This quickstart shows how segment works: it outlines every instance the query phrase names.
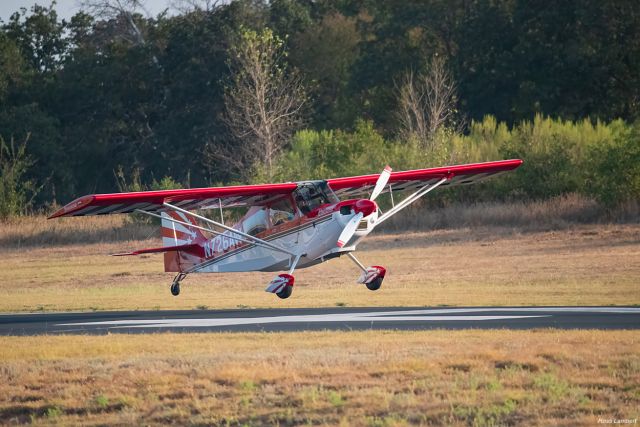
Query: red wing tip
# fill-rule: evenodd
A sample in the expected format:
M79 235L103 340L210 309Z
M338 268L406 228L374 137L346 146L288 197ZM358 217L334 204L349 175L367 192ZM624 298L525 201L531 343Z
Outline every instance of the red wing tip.
M54 213L47 217L47 220L56 218L63 215L65 213L61 210L59 210L55 212Z
M78 211L88 206L94 201L95 197L94 195L88 195L79 198L62 207L47 218L47 219L51 219L69 215L71 217L73 213Z
M337 246L341 248L344 246L345 242L339 240L337 243Z
M521 166L524 162L522 159L512 159L504 161L505 163L509 163L509 167L510 166L507 170L514 170Z
M69 213L69 209L66 206L59 209L46 218L48 219L52 219L64 216L65 214Z

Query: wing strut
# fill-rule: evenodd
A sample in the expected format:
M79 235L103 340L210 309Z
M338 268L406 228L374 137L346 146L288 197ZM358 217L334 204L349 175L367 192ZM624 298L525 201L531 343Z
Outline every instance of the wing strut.
M451 179L451 175L447 177L443 178L434 184L432 185L427 184L411 195L406 198L401 202L396 205L390 210L381 216L377 219L375 225L376 227L390 217L394 215L421 197L425 195L429 192Z
M245 239L249 239L252 243L259 245L264 246L277 251L283 252L295 257L297 254L288 250L266 241L250 235L238 230L232 228L220 223L205 217L186 210L170 204L166 202L162 205L168 208L191 216L199 219L208 223L226 230L244 237ZM217 234L222 234L218 232Z
M221 198L218 199L219 203L219 209L221 221L220 221L223 225L224 223L224 218L223 214Z

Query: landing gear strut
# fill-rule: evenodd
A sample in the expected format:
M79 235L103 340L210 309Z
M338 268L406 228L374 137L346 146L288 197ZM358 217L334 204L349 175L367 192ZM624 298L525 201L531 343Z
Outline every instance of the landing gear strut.
M365 285L368 289L373 291L378 290L381 286L384 279L386 273L386 269L381 266L373 266L365 268L364 266L352 253L348 252L347 254L352 261L362 270L362 274L358 280L358 283L366 284Z
M171 285L170 290L172 295L177 297L180 293L180 281L184 279L186 277L186 273L179 273L174 279Z

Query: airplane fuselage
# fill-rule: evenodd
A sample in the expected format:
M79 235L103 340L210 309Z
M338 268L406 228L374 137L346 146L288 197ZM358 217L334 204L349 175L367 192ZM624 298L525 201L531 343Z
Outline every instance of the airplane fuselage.
M378 214L374 204L368 200L350 200L332 204L324 205L304 216L298 211L294 218L277 225L265 224L266 230L255 235L261 239L293 253L301 255L297 268L309 267L354 250L359 240L371 232ZM193 259L188 260L195 265L186 272L210 273L258 271L279 271L288 269L294 258L289 254L240 240L238 235L231 232L227 232L206 241L203 245L202 258L196 264ZM338 247L336 243L344 227L359 212L366 213L353 237L342 247ZM245 217L232 228L247 232L247 225L254 226L256 222L254 217L260 217L262 210ZM180 257L193 257L186 253Z

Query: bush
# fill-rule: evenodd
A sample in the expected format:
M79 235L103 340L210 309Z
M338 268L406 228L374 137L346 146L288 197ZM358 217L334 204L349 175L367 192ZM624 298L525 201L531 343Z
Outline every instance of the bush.
M596 198L607 207L613 207L630 200L638 200L637 184L640 174L638 167L638 124L633 128L620 119L607 123L585 120L575 122L553 119L537 115L532 122L524 121L511 128L489 116L481 122L472 122L469 135L454 135L451 140L453 156L459 163L477 162L511 158L521 158L526 162L513 173L503 175L500 179L490 180L471 189L456 189L447 196L449 200L467 201L516 200L546 200L557 196L574 193ZM618 178L612 179L614 173Z
M428 153L413 141L386 141L374 128L371 122L359 121L354 132L303 130L295 135L290 149L281 156L278 165L277 180L291 181L377 173L387 164L398 170L432 167L454 163L471 163L521 157L526 162L514 172L469 188L460 187L432 194L429 202L438 205L446 205L452 202L470 202L508 200L517 201L544 200L572 193L594 198L609 208L631 201L637 201L640 196L640 123L630 126L620 119L607 123L586 120L575 122L553 119L537 115L533 121L524 121L510 128L489 115L479 122L472 122L468 134L464 135L443 129L436 136L437 143Z
M166 176L159 181L154 178L150 185L145 185L141 179L141 174L139 169L133 169L128 180L121 165L118 170L114 172L118 187L121 192L136 192L152 190L164 190L184 188L184 186L173 179L172 177Z
M524 123L513 131L510 139L504 142L500 150L501 158L520 158L526 161L516 172L503 177L502 187L504 196L511 198L526 198L538 200L552 197L576 191L578 186L578 174L571 153L575 148L576 141L568 138L558 133L551 132L542 136L536 134L534 126L529 123Z
M586 178L589 168L586 154L595 147L609 146L620 134L624 133L627 127L621 120L607 124L598 121L594 124L587 120L572 122L547 118L537 115L533 122L522 122L513 128L508 139L503 142L500 151L504 158L523 158L526 163L513 174L509 174L502 182L504 186L500 189L513 196L538 200L578 191L583 194L590 194L586 187Z
M372 173L383 169L387 160L397 157L391 153L391 148L374 128L372 122L358 121L354 132L350 133L339 130L333 131L322 131L304 130L295 134L290 149L282 155L278 163L275 180L287 181L319 179ZM260 181L263 177L259 175L256 180Z
M16 216L26 214L32 203L33 199L39 190L32 180L28 180L24 177L34 163L26 153L26 149L28 136L23 143L16 146L12 138L11 143L7 144L1 136L0 138L0 218L5 219L12 216Z
M634 126L626 132L617 135L611 144L590 147L586 163L585 193L590 194L607 206L614 207L627 202L640 199L640 122L636 122Z

